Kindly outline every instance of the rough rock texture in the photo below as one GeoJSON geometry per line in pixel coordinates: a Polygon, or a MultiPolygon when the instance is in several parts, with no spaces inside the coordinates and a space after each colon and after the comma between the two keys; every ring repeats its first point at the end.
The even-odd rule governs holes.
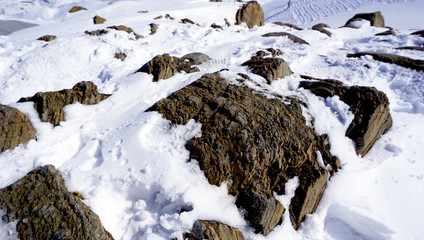
{"type": "Polygon", "coordinates": [[[150,25],[149,23],[150,29],[150,35],[154,35],[157,31],[158,27],[157,24],[153,23],[151,23],[150,25]]]}
{"type": "Polygon", "coordinates": [[[205,75],[196,81],[153,105],[148,111],[157,111],[174,124],[186,124],[191,118],[202,124],[202,136],[190,140],[185,147],[190,151],[190,159],[196,159],[210,183],[218,186],[224,182],[228,182],[228,190],[230,194],[237,196],[236,205],[246,212],[245,217],[256,231],[266,235],[281,221],[284,210],[283,206],[274,198],[273,193],[283,194],[285,190],[285,183],[294,176],[299,176],[301,183],[296,192],[296,202],[292,202],[290,210],[294,214],[292,223],[296,229],[306,214],[314,212],[324,190],[328,173],[316,161],[316,152],[320,151],[326,165],[329,164],[333,169],[331,174],[338,169],[338,160],[330,154],[329,147],[326,143],[326,136],[318,136],[313,129],[308,127],[302,113],[302,103],[294,99],[289,98],[285,99],[286,103],[278,98],[271,99],[255,93],[248,87],[230,84],[217,73],[205,75]]]}
{"type": "Polygon", "coordinates": [[[424,51],[424,47],[416,46],[407,46],[403,47],[399,47],[394,49],[403,50],[411,50],[424,51]]]}
{"type": "Polygon", "coordinates": [[[19,145],[19,144],[28,142],[30,140],[35,138],[36,131],[30,122],[27,116],[17,109],[0,104],[0,152],[10,149],[12,149],[19,145]]]}
{"type": "Polygon", "coordinates": [[[79,6],[73,6],[69,11],[69,13],[72,13],[77,12],[83,10],[88,10],[86,8],[79,6]]]}
{"type": "Polygon", "coordinates": [[[24,177],[13,184],[0,190],[0,205],[6,210],[7,214],[2,219],[8,221],[18,220],[16,229],[20,240],[39,239],[100,239],[104,240],[113,239],[110,233],[105,230],[96,214],[90,210],[90,208],[83,203],[77,194],[73,194],[67,190],[62,175],[51,165],[47,165],[33,170],[24,177]]]}
{"type": "Polygon", "coordinates": [[[107,21],[106,20],[106,19],[103,18],[97,15],[93,18],[93,23],[96,24],[102,24],[107,21]]]}
{"type": "Polygon", "coordinates": [[[124,31],[128,33],[129,34],[133,33],[134,34],[136,39],[144,38],[143,36],[138,34],[133,31],[133,29],[123,25],[120,25],[116,26],[110,26],[106,28],[113,29],[119,31],[124,31]]]}
{"type": "MultiPolygon", "coordinates": [[[[354,141],[356,145],[356,153],[359,155],[364,156],[371,148],[377,139],[378,139],[390,129],[392,125],[392,120],[389,107],[389,101],[386,95],[382,92],[370,87],[350,86],[352,87],[343,86],[342,82],[335,80],[328,80],[317,79],[318,81],[302,81],[299,86],[309,90],[316,95],[326,98],[326,97],[339,96],[342,101],[349,105],[354,117],[345,134],[354,141]]],[[[304,76],[309,79],[313,79],[312,78],[304,76]]]]}
{"type": "Polygon", "coordinates": [[[357,58],[368,55],[372,56],[375,60],[379,61],[398,65],[407,68],[424,71],[424,60],[419,60],[393,54],[382,53],[366,52],[361,52],[353,54],[348,54],[347,57],[355,57],[357,58]]]}
{"type": "Polygon", "coordinates": [[[352,18],[347,21],[345,25],[351,25],[352,22],[360,20],[366,20],[370,21],[371,26],[378,27],[385,27],[384,17],[382,15],[380,11],[376,11],[378,12],[368,13],[363,13],[357,14],[352,18]]]}
{"type": "Polygon", "coordinates": [[[222,223],[214,221],[198,220],[193,225],[191,232],[187,234],[185,234],[184,239],[189,240],[201,240],[205,239],[212,240],[243,240],[245,239],[242,234],[238,229],[234,228],[222,223]]]}
{"type": "Polygon", "coordinates": [[[330,37],[332,36],[332,33],[326,29],[324,28],[332,28],[328,25],[323,23],[319,23],[321,24],[317,24],[312,27],[312,29],[318,31],[327,35],[330,37]]]}
{"type": "Polygon", "coordinates": [[[410,34],[412,35],[418,35],[422,37],[424,37],[424,30],[418,30],[420,31],[416,31],[412,33],[410,34]]]}
{"type": "Polygon", "coordinates": [[[250,1],[242,6],[237,12],[236,15],[236,24],[239,25],[244,22],[246,23],[249,29],[253,28],[253,26],[257,25],[258,27],[264,25],[264,13],[259,3],[255,1],[250,1]]]}
{"type": "Polygon", "coordinates": [[[38,40],[48,42],[50,42],[57,38],[56,36],[52,35],[45,35],[37,39],[38,40]]]}
{"type": "Polygon", "coordinates": [[[157,81],[160,79],[167,79],[173,76],[175,73],[183,71],[189,73],[200,71],[197,67],[191,67],[192,63],[191,65],[189,62],[177,57],[173,57],[168,54],[162,54],[164,55],[159,55],[155,57],[150,61],[145,64],[139,69],[135,72],[144,72],[149,74],[153,74],[153,81],[157,81]]]}
{"type": "Polygon", "coordinates": [[[386,36],[390,35],[395,36],[397,35],[395,31],[393,29],[389,29],[389,30],[379,33],[375,34],[375,36],[386,36]]]}
{"type": "Polygon", "coordinates": [[[251,69],[252,73],[259,75],[263,77],[270,83],[274,80],[288,76],[292,74],[292,72],[287,63],[283,59],[279,58],[263,58],[263,51],[259,51],[256,55],[249,60],[243,63],[242,66],[247,66],[251,69]]]}
{"type": "Polygon", "coordinates": [[[187,54],[182,57],[183,60],[187,60],[193,65],[199,65],[208,61],[212,59],[207,55],[199,52],[194,52],[192,53],[187,54]]]}
{"type": "Polygon", "coordinates": [[[302,39],[292,34],[284,32],[270,32],[272,33],[268,33],[261,36],[264,37],[286,37],[295,43],[304,44],[309,44],[309,43],[302,39]]]}
{"type": "Polygon", "coordinates": [[[108,33],[108,31],[104,29],[99,29],[101,30],[85,31],[85,34],[93,36],[100,36],[108,33]]]}
{"type": "Polygon", "coordinates": [[[49,122],[56,127],[60,122],[65,120],[65,114],[63,108],[64,106],[78,102],[82,104],[91,105],[96,104],[110,96],[109,94],[102,94],[97,92],[97,86],[89,81],[78,82],[72,89],[65,89],[60,91],[52,92],[44,92],[46,93],[39,92],[31,97],[21,98],[18,102],[27,102],[29,101],[34,102],[34,107],[38,113],[42,122],[49,122]]]}
{"type": "Polygon", "coordinates": [[[303,30],[303,29],[295,25],[288,23],[277,22],[273,22],[273,24],[281,26],[285,26],[296,30],[303,30]]]}

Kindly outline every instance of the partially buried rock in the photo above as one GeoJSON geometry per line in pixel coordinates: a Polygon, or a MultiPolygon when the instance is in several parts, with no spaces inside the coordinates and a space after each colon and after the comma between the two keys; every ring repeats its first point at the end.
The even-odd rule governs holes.
{"type": "Polygon", "coordinates": [[[197,220],[193,225],[191,232],[187,234],[185,234],[184,239],[187,240],[201,240],[205,239],[212,240],[243,240],[245,239],[239,229],[234,228],[222,223],[214,221],[197,220]]]}
{"type": "Polygon", "coordinates": [[[113,29],[119,31],[123,31],[128,33],[129,34],[133,33],[136,39],[144,38],[143,36],[136,33],[134,31],[132,28],[122,25],[119,25],[115,26],[110,26],[106,28],[113,29]]]}
{"type": "Polygon", "coordinates": [[[106,19],[103,18],[97,15],[93,18],[93,23],[96,24],[102,24],[107,21],[106,20],[106,19]]]}
{"type": "Polygon", "coordinates": [[[127,55],[126,54],[121,52],[119,52],[115,53],[115,57],[114,55],[115,58],[120,60],[123,61],[126,59],[127,55]]]}
{"type": "Polygon", "coordinates": [[[312,29],[318,31],[327,35],[330,37],[332,36],[332,33],[325,28],[332,28],[329,25],[322,23],[318,24],[317,24],[312,27],[312,29]]]}
{"type": "Polygon", "coordinates": [[[303,30],[303,29],[295,25],[287,23],[277,22],[272,23],[279,26],[283,26],[291,28],[297,30],[303,30]]]}
{"type": "Polygon", "coordinates": [[[187,60],[193,65],[199,65],[208,61],[212,59],[207,55],[203,53],[198,52],[195,52],[187,54],[182,57],[183,60],[187,60]]]}
{"type": "MultiPolygon", "coordinates": [[[[382,92],[370,87],[350,86],[344,86],[340,81],[334,80],[329,80],[315,79],[316,81],[302,81],[299,86],[309,90],[316,95],[326,98],[327,97],[337,96],[350,107],[350,111],[355,115],[345,134],[355,142],[357,154],[363,156],[369,151],[377,139],[378,139],[390,129],[392,125],[392,120],[389,107],[389,101],[386,95],[382,92]]],[[[309,77],[303,76],[307,79],[314,79],[309,77]]]]}
{"type": "Polygon", "coordinates": [[[64,106],[78,102],[82,104],[91,105],[96,104],[110,96],[109,94],[104,94],[98,93],[96,85],[89,81],[84,81],[79,83],[78,83],[71,89],[65,89],[60,91],[52,92],[44,92],[46,93],[39,92],[31,97],[21,98],[18,102],[34,102],[34,107],[38,113],[42,122],[49,122],[56,127],[60,122],[65,120],[65,113],[63,109],[64,106]]]}
{"type": "Polygon", "coordinates": [[[295,43],[304,44],[309,44],[309,43],[302,39],[292,34],[285,32],[272,32],[262,35],[262,37],[287,37],[287,38],[295,43]]]}
{"type": "Polygon", "coordinates": [[[181,18],[181,23],[186,24],[195,24],[195,22],[187,18],[183,18],[182,20],[181,18]]]}
{"type": "Polygon", "coordinates": [[[113,240],[112,235],[104,229],[98,216],[87,206],[82,202],[80,198],[67,190],[63,177],[52,165],[47,165],[36,169],[30,172],[24,177],[6,188],[0,189],[0,206],[6,210],[6,215],[2,218],[8,222],[17,220],[16,230],[17,230],[19,239],[23,240],[36,239],[92,239],[113,240]]]}
{"type": "Polygon", "coordinates": [[[416,46],[407,46],[403,47],[399,47],[395,49],[402,50],[411,50],[424,51],[424,47],[416,46]]]}
{"type": "Polygon", "coordinates": [[[158,27],[157,24],[153,23],[151,23],[150,25],[149,23],[150,29],[150,35],[154,35],[157,31],[158,27]]]}
{"type": "Polygon", "coordinates": [[[35,138],[36,131],[29,120],[27,116],[20,111],[18,109],[0,104],[0,152],[10,149],[14,148],[20,144],[25,143],[35,138]]]}
{"type": "Polygon", "coordinates": [[[259,55],[261,51],[256,54],[258,55],[251,58],[251,59],[243,63],[242,66],[248,66],[252,71],[252,73],[259,75],[263,77],[270,83],[276,79],[283,78],[292,74],[292,72],[289,67],[287,63],[283,59],[279,58],[264,58],[259,55]]]}
{"type": "Polygon", "coordinates": [[[99,29],[101,30],[85,31],[85,34],[93,36],[99,36],[104,35],[108,33],[108,31],[104,29],[99,29]]]}
{"type": "Polygon", "coordinates": [[[160,79],[167,79],[171,77],[178,72],[183,72],[190,73],[199,71],[198,67],[192,67],[190,63],[180,58],[171,56],[168,54],[162,54],[164,55],[159,55],[155,57],[151,60],[145,64],[139,69],[135,72],[144,72],[149,74],[153,74],[153,81],[157,81],[160,79]]]}
{"type": "Polygon", "coordinates": [[[389,30],[379,33],[375,34],[375,36],[386,36],[390,35],[395,36],[397,35],[395,31],[393,29],[389,29],[389,30]]]}
{"type": "Polygon", "coordinates": [[[52,35],[45,35],[41,37],[36,40],[42,41],[49,42],[50,42],[57,38],[56,36],[52,35]]]}
{"type": "Polygon", "coordinates": [[[353,24],[350,24],[356,21],[365,20],[366,20],[370,21],[370,25],[376,27],[385,27],[384,17],[382,15],[380,11],[376,11],[378,12],[368,13],[363,13],[357,14],[346,22],[345,26],[349,26],[353,24]]]}
{"type": "Polygon", "coordinates": [[[410,34],[412,35],[418,35],[422,37],[424,37],[424,30],[418,30],[420,31],[416,31],[412,33],[410,34]]]}
{"type": "Polygon", "coordinates": [[[219,29],[223,30],[222,26],[218,25],[215,23],[214,22],[211,26],[212,28],[219,29]]]}
{"type": "Polygon", "coordinates": [[[155,104],[146,111],[157,111],[174,124],[186,124],[191,118],[202,124],[202,135],[188,141],[186,147],[190,153],[190,159],[196,159],[210,184],[219,186],[226,182],[230,194],[236,196],[236,205],[245,212],[245,218],[256,231],[266,235],[277,225],[281,222],[284,209],[280,202],[275,199],[274,194],[284,194],[287,181],[298,175],[300,184],[295,191],[295,201],[291,202],[290,212],[292,217],[292,224],[296,229],[306,216],[314,212],[325,189],[328,176],[338,170],[339,164],[337,158],[332,156],[329,151],[330,147],[326,136],[318,136],[313,129],[308,126],[302,112],[302,108],[304,104],[292,98],[281,99],[277,97],[271,98],[256,93],[251,89],[243,85],[232,85],[218,73],[205,75],[196,81],[155,104]],[[316,159],[322,157],[326,169],[322,168],[316,159]]]}
{"type": "Polygon", "coordinates": [[[242,6],[237,12],[236,15],[236,24],[239,25],[243,23],[243,22],[246,23],[249,29],[253,28],[253,26],[263,26],[264,24],[264,13],[259,3],[255,1],[250,1],[242,6]]]}
{"type": "Polygon", "coordinates": [[[375,60],[387,63],[394,64],[407,68],[424,71],[424,60],[414,59],[408,57],[396,55],[394,54],[381,53],[369,52],[360,52],[358,53],[352,54],[348,54],[347,57],[354,57],[358,58],[360,57],[369,55],[370,56],[375,60]]]}
{"type": "Polygon", "coordinates": [[[72,13],[84,10],[88,10],[86,8],[79,6],[73,6],[69,11],[69,13],[72,13]]]}

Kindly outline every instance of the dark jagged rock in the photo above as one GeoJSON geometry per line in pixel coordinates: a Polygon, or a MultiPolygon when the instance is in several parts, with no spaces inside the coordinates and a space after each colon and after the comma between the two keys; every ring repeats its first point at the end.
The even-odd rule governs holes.
{"type": "Polygon", "coordinates": [[[104,29],[99,29],[101,30],[85,31],[85,34],[93,36],[100,36],[108,33],[108,31],[104,29]]]}
{"type": "Polygon", "coordinates": [[[187,54],[182,57],[183,60],[187,60],[193,65],[199,65],[206,62],[211,60],[211,59],[208,55],[198,52],[195,52],[187,54]]]}
{"type": "MultiPolygon", "coordinates": [[[[354,114],[354,118],[346,131],[346,135],[356,143],[356,154],[363,156],[369,151],[375,142],[392,127],[392,120],[389,107],[389,101],[387,97],[383,92],[379,91],[372,87],[350,86],[352,87],[344,86],[340,81],[334,80],[329,80],[315,79],[319,81],[302,81],[299,86],[309,90],[316,95],[326,98],[327,97],[337,96],[350,107],[350,111],[354,114]]],[[[305,77],[308,79],[313,79],[315,78],[305,77]]]]}
{"type": "Polygon", "coordinates": [[[151,23],[150,25],[149,23],[150,29],[150,35],[154,35],[157,31],[158,27],[157,24],[153,23],[151,23]]]}
{"type": "Polygon", "coordinates": [[[293,213],[293,224],[296,229],[306,215],[314,212],[324,190],[328,172],[318,165],[316,153],[320,151],[325,165],[329,164],[332,168],[330,174],[337,171],[339,164],[337,158],[331,155],[327,144],[326,136],[318,136],[313,129],[308,127],[302,113],[302,103],[297,100],[290,98],[285,99],[291,103],[283,103],[282,99],[277,98],[271,99],[255,93],[248,87],[230,84],[217,73],[205,75],[196,81],[153,105],[148,111],[157,111],[174,124],[186,124],[191,118],[202,124],[202,136],[189,140],[185,147],[190,151],[190,158],[198,161],[200,166],[210,183],[218,186],[226,181],[229,193],[236,196],[236,202],[238,207],[246,212],[245,217],[256,231],[266,235],[281,221],[284,208],[273,196],[273,192],[283,194],[285,190],[285,183],[290,179],[298,175],[301,180],[301,185],[297,188],[296,203],[292,202],[293,207],[289,211],[293,213]]]}
{"type": "Polygon", "coordinates": [[[416,46],[407,46],[403,47],[399,47],[394,49],[403,50],[411,50],[424,51],[424,47],[416,46]]]}
{"type": "Polygon", "coordinates": [[[25,143],[35,138],[36,131],[29,120],[27,116],[20,111],[18,109],[3,105],[0,104],[0,152],[2,152],[9,149],[13,149],[20,144],[25,143]]]}
{"type": "Polygon", "coordinates": [[[264,58],[258,55],[263,55],[260,50],[257,55],[253,57],[249,60],[243,63],[242,66],[247,66],[251,69],[252,73],[259,75],[265,78],[269,84],[274,80],[288,76],[292,74],[292,72],[289,67],[287,63],[283,59],[279,58],[264,58]]]}
{"type": "Polygon", "coordinates": [[[416,31],[412,33],[410,34],[412,35],[418,35],[422,37],[424,37],[424,30],[418,30],[420,31],[416,31]]]}
{"type": "Polygon", "coordinates": [[[91,105],[96,104],[110,96],[109,94],[102,94],[97,92],[97,86],[90,81],[85,81],[77,83],[72,89],[65,89],[60,91],[52,92],[44,92],[46,93],[39,92],[31,97],[21,98],[18,102],[34,102],[34,107],[38,113],[42,122],[49,122],[56,127],[60,122],[65,120],[65,114],[63,108],[64,106],[78,102],[82,104],[91,105]]]}
{"type": "Polygon", "coordinates": [[[69,13],[72,13],[84,10],[88,10],[86,8],[79,6],[73,6],[69,11],[69,13]]]}
{"type": "Polygon", "coordinates": [[[284,32],[270,32],[272,33],[268,33],[261,36],[264,37],[286,37],[295,43],[304,44],[309,44],[309,43],[302,39],[292,34],[284,32]]]}
{"type": "Polygon", "coordinates": [[[36,168],[24,177],[13,184],[0,190],[0,205],[6,210],[7,214],[2,218],[8,222],[18,220],[16,228],[19,239],[23,240],[36,239],[82,239],[87,240],[92,239],[113,240],[112,235],[104,229],[99,218],[89,207],[85,205],[77,195],[72,193],[67,190],[62,175],[51,165],[36,168]]]}
{"type": "Polygon", "coordinates": [[[243,23],[243,22],[246,23],[249,29],[254,28],[252,27],[256,25],[259,27],[264,25],[264,13],[259,3],[255,1],[250,1],[242,6],[237,12],[236,15],[236,25],[239,25],[243,23]]]}
{"type": "Polygon", "coordinates": [[[193,225],[191,232],[187,234],[185,234],[184,239],[187,240],[201,240],[205,239],[212,240],[243,240],[245,239],[239,229],[234,228],[222,223],[214,221],[197,220],[193,225]]]}
{"type": "Polygon", "coordinates": [[[395,36],[397,35],[395,31],[393,29],[389,29],[389,30],[379,33],[375,34],[375,36],[386,36],[390,35],[395,36]]]}
{"type": "Polygon", "coordinates": [[[277,22],[272,23],[276,25],[288,27],[296,30],[303,30],[303,29],[295,25],[287,23],[277,22]]]}
{"type": "Polygon", "coordinates": [[[50,42],[56,39],[57,37],[53,35],[45,35],[41,37],[36,40],[42,41],[49,42],[50,42]]]}
{"type": "Polygon", "coordinates": [[[354,15],[354,17],[350,19],[346,22],[345,26],[349,26],[353,22],[361,20],[366,20],[370,21],[371,26],[378,27],[385,27],[384,17],[382,15],[380,11],[376,11],[378,12],[368,13],[362,13],[354,15]]]}
{"type": "Polygon", "coordinates": [[[219,29],[223,30],[222,26],[218,25],[215,23],[214,22],[211,26],[212,28],[219,29]]]}
{"type": "Polygon", "coordinates": [[[317,24],[312,27],[312,29],[318,31],[327,35],[330,37],[332,36],[332,33],[326,29],[324,28],[332,28],[328,25],[323,23],[319,23],[321,24],[317,24]]]}
{"type": "Polygon", "coordinates": [[[124,61],[126,59],[127,55],[126,54],[121,52],[119,52],[115,53],[115,56],[113,56],[117,59],[121,59],[119,60],[124,61]]]}
{"type": "Polygon", "coordinates": [[[145,64],[139,69],[135,72],[144,72],[149,74],[153,74],[153,81],[155,82],[161,79],[167,79],[171,77],[178,72],[183,71],[187,73],[192,73],[200,70],[196,67],[192,67],[190,63],[180,58],[171,56],[168,54],[162,54],[164,55],[159,55],[155,57],[151,60],[145,64]]]}
{"type": "Polygon", "coordinates": [[[181,19],[181,23],[185,24],[189,23],[187,24],[194,24],[196,23],[191,20],[187,18],[183,18],[185,19],[181,19]]]}
{"type": "Polygon", "coordinates": [[[102,24],[107,21],[106,20],[106,19],[103,18],[97,15],[93,18],[93,23],[96,24],[102,24]]]}
{"type": "Polygon", "coordinates": [[[357,58],[368,55],[372,56],[374,60],[375,60],[387,63],[394,64],[407,68],[424,71],[424,60],[413,59],[408,57],[396,55],[394,54],[381,53],[369,52],[360,52],[358,53],[352,54],[348,54],[347,57],[353,57],[357,58]]]}
{"type": "Polygon", "coordinates": [[[165,17],[167,19],[173,20],[176,19],[168,14],[166,14],[165,17]]]}
{"type": "Polygon", "coordinates": [[[113,29],[119,31],[123,31],[128,33],[129,34],[133,33],[134,34],[136,39],[144,38],[143,36],[138,34],[134,32],[132,28],[122,25],[117,25],[119,26],[110,26],[106,28],[113,29]]]}

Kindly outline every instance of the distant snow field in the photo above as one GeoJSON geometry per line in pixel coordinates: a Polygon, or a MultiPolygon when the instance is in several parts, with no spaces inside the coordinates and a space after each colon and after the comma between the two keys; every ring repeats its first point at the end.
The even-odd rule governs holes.
{"type": "MultiPolygon", "coordinates": [[[[117,239],[181,239],[183,233],[191,229],[193,222],[198,219],[217,220],[240,229],[247,239],[320,239],[324,240],[369,239],[423,239],[424,187],[424,72],[376,61],[369,57],[347,58],[345,54],[363,51],[391,53],[424,60],[424,51],[394,49],[403,46],[424,46],[424,38],[410,34],[413,30],[424,29],[422,18],[424,0],[321,0],[315,1],[293,0],[289,8],[285,0],[258,0],[265,12],[265,26],[250,28],[233,24],[235,13],[243,3],[230,0],[215,3],[207,0],[109,1],[40,0],[25,1],[0,0],[0,103],[18,108],[28,116],[37,130],[37,139],[0,154],[0,188],[4,188],[38,166],[52,164],[63,173],[70,191],[79,191],[85,198],[84,202],[98,214],[105,228],[117,239]],[[287,220],[267,236],[255,234],[235,205],[235,197],[228,195],[226,186],[211,186],[195,160],[188,163],[189,153],[184,146],[189,139],[202,134],[200,124],[192,120],[185,125],[173,126],[156,112],[144,112],[154,103],[200,78],[204,74],[226,69],[229,77],[243,72],[259,82],[264,80],[240,65],[259,50],[267,48],[279,49],[295,74],[267,85],[269,92],[285,96],[296,96],[308,104],[304,118],[312,119],[316,132],[329,134],[332,153],[340,158],[342,166],[339,172],[331,178],[316,212],[308,217],[296,232],[287,220]],[[369,153],[363,159],[356,155],[353,142],[344,135],[353,116],[347,105],[336,98],[322,99],[299,87],[300,75],[308,75],[319,78],[340,80],[347,85],[373,86],[389,97],[393,125],[390,131],[379,139],[369,153]],[[93,81],[101,92],[113,95],[95,106],[75,104],[66,107],[66,120],[56,127],[41,121],[31,103],[16,103],[20,98],[33,95],[37,92],[53,91],[69,88],[81,81],[93,81]],[[156,55],[166,53],[179,57],[191,52],[203,52],[213,59],[199,66],[200,72],[190,74],[180,73],[169,79],[152,82],[152,75],[134,72],[156,55]],[[381,10],[388,26],[395,28],[397,36],[374,36],[386,30],[363,24],[359,29],[339,28],[356,13],[381,10]],[[135,41],[134,35],[112,30],[104,36],[88,36],[84,32],[122,24],[146,37],[135,41]],[[286,31],[306,40],[310,45],[295,44],[286,38],[263,38],[264,33],[286,31]],[[3,25],[8,19],[40,25],[10,33],[14,28],[3,25]],[[331,24],[332,37],[307,28],[318,22],[331,24]],[[271,24],[277,21],[291,23],[307,29],[300,31],[271,24]],[[35,40],[47,33],[58,38],[49,43],[35,40]],[[96,14],[107,19],[106,23],[94,26],[92,19],[96,14]],[[83,6],[89,10],[71,13],[67,11],[74,5],[83,6]],[[116,52],[125,52],[128,57],[124,62],[113,57],[116,52]],[[157,34],[149,35],[152,21],[158,25],[157,34]],[[199,25],[179,23],[181,18],[189,18],[199,25]],[[210,28],[212,22],[221,25],[223,30],[210,28]],[[171,15],[175,20],[154,17],[171,15]],[[225,26],[224,18],[228,19],[232,26],[225,26]]],[[[17,239],[14,223],[6,224],[0,221],[0,239],[17,239]]],[[[286,195],[276,197],[282,202],[291,197],[289,190],[286,195]]]]}

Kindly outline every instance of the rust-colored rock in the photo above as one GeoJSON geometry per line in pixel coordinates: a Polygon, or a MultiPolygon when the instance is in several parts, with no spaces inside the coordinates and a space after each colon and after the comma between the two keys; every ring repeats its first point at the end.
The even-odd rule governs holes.
{"type": "Polygon", "coordinates": [[[259,3],[255,1],[250,1],[242,6],[237,12],[236,15],[236,24],[239,25],[243,23],[243,22],[246,23],[249,29],[253,28],[255,25],[259,27],[264,25],[264,13],[259,3]]]}
{"type": "Polygon", "coordinates": [[[357,58],[368,55],[372,56],[375,60],[387,63],[394,64],[407,68],[424,71],[424,60],[414,59],[408,57],[392,54],[383,53],[367,52],[360,52],[358,53],[352,54],[348,54],[347,57],[355,57],[357,58]]]}
{"type": "Polygon", "coordinates": [[[97,92],[97,86],[89,81],[84,81],[79,83],[78,83],[71,89],[65,89],[60,91],[52,92],[44,92],[46,93],[39,92],[31,97],[21,98],[18,102],[34,102],[34,107],[38,113],[42,122],[49,122],[56,127],[60,122],[65,120],[65,114],[63,108],[64,106],[78,102],[82,104],[91,105],[96,104],[110,96],[109,94],[102,94],[97,92]]]}
{"type": "Polygon", "coordinates": [[[287,63],[283,59],[279,58],[264,58],[263,55],[264,55],[263,51],[259,51],[256,55],[249,60],[243,63],[242,66],[247,66],[251,69],[252,73],[259,75],[263,77],[270,83],[276,79],[283,78],[292,74],[292,72],[287,63]]]}
{"type": "Polygon", "coordinates": [[[36,40],[42,41],[49,42],[50,42],[56,39],[57,37],[53,35],[45,35],[41,37],[36,40]]]}
{"type": "Polygon", "coordinates": [[[191,232],[187,234],[185,234],[184,239],[187,240],[201,240],[205,239],[212,240],[243,240],[245,239],[239,229],[234,228],[222,223],[214,221],[198,220],[193,225],[191,232]]]}
{"type": "MultiPolygon", "coordinates": [[[[364,156],[371,148],[375,142],[392,127],[392,120],[389,107],[389,101],[386,95],[382,92],[370,87],[350,86],[352,87],[344,86],[340,81],[327,79],[328,80],[315,79],[319,81],[305,81],[301,82],[299,87],[311,90],[311,92],[318,96],[325,97],[339,96],[341,100],[351,107],[350,109],[354,115],[354,119],[346,131],[346,135],[354,141],[356,145],[356,153],[359,155],[364,156]]],[[[312,79],[314,78],[306,77],[308,79],[312,79]]]]}
{"type": "Polygon", "coordinates": [[[228,190],[230,194],[237,196],[236,203],[238,207],[246,212],[245,217],[252,227],[257,231],[266,235],[281,221],[284,208],[274,197],[274,193],[283,194],[285,190],[285,183],[290,179],[298,175],[301,184],[296,191],[296,204],[292,200],[290,211],[293,218],[292,223],[296,228],[306,215],[314,212],[324,190],[328,174],[334,173],[338,168],[338,160],[330,154],[325,136],[318,136],[312,128],[308,127],[302,113],[302,103],[292,98],[286,98],[285,103],[278,97],[271,99],[255,93],[249,87],[229,84],[219,73],[205,75],[196,81],[153,105],[148,111],[157,111],[174,124],[186,124],[191,118],[202,124],[202,136],[189,140],[185,147],[190,151],[190,159],[197,160],[210,184],[219,186],[225,181],[228,185],[228,190]],[[321,153],[325,165],[330,165],[332,169],[329,173],[317,163],[317,150],[321,153]]]}
{"type": "Polygon", "coordinates": [[[13,149],[20,144],[25,143],[31,140],[31,139],[35,139],[36,131],[30,122],[27,116],[20,111],[18,109],[3,105],[0,104],[0,152],[2,152],[9,149],[13,149]]]}
{"type": "Polygon", "coordinates": [[[362,20],[366,20],[370,21],[371,26],[378,27],[385,27],[384,17],[382,15],[380,11],[376,11],[378,12],[368,13],[361,13],[354,15],[354,17],[350,19],[346,22],[345,26],[347,26],[351,25],[352,22],[362,20]]]}
{"type": "Polygon", "coordinates": [[[263,37],[287,37],[287,38],[295,43],[304,44],[310,44],[304,40],[303,39],[296,36],[292,34],[285,32],[271,32],[263,35],[261,36],[263,37]]]}
{"type": "Polygon", "coordinates": [[[92,239],[113,240],[112,235],[104,229],[98,216],[87,206],[81,200],[81,198],[70,192],[66,188],[64,180],[61,174],[51,165],[47,165],[36,169],[30,172],[24,177],[6,188],[0,189],[0,206],[6,210],[6,214],[1,218],[7,222],[18,220],[16,228],[19,239],[23,240],[38,239],[78,239],[87,240],[92,239]]]}
{"type": "Polygon", "coordinates": [[[79,6],[73,6],[69,11],[69,13],[73,13],[84,10],[88,10],[86,8],[79,6]]]}
{"type": "Polygon", "coordinates": [[[102,24],[107,21],[106,20],[106,19],[103,18],[97,15],[93,18],[93,23],[96,24],[102,24]]]}
{"type": "Polygon", "coordinates": [[[144,72],[149,74],[153,74],[153,81],[157,81],[160,79],[167,79],[171,77],[178,72],[183,72],[190,73],[199,71],[198,67],[191,67],[192,64],[189,62],[187,62],[183,59],[176,57],[171,56],[168,54],[162,54],[164,55],[159,55],[155,57],[151,60],[145,64],[139,69],[135,72],[144,72]]]}

